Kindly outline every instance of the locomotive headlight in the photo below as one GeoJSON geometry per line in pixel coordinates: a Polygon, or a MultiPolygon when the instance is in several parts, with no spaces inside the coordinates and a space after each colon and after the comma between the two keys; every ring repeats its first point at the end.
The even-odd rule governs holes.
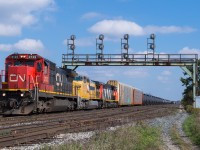
{"type": "Polygon", "coordinates": [[[5,97],[6,95],[6,93],[3,93],[2,96],[5,97]]]}
{"type": "Polygon", "coordinates": [[[22,98],[24,95],[24,93],[19,94],[21,95],[22,98]]]}

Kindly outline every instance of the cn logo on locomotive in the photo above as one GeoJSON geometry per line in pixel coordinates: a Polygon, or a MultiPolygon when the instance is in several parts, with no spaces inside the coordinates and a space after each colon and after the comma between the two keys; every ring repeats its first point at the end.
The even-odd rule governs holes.
{"type": "Polygon", "coordinates": [[[25,74],[23,75],[21,75],[17,74],[19,75],[15,74],[10,74],[10,82],[18,82],[19,80],[19,79],[23,82],[25,82],[25,76],[26,78],[25,74]]]}

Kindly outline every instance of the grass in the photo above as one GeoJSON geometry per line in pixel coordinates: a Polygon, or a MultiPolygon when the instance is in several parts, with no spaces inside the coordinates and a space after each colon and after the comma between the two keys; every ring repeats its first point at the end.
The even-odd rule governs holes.
{"type": "Polygon", "coordinates": [[[175,145],[176,145],[182,150],[187,150],[192,149],[189,147],[191,146],[186,143],[185,142],[181,137],[177,130],[177,128],[174,124],[170,130],[170,135],[171,139],[175,145]]]}
{"type": "Polygon", "coordinates": [[[114,131],[103,132],[97,132],[91,139],[86,142],[73,142],[68,144],[64,144],[59,146],[50,147],[46,146],[42,149],[45,150],[65,150],[63,149],[72,150],[153,150],[151,149],[157,150],[161,150],[162,144],[161,132],[159,128],[146,126],[148,125],[140,124],[142,125],[120,128],[114,131]]]}
{"type": "Polygon", "coordinates": [[[197,144],[200,148],[200,109],[195,108],[195,110],[194,108],[191,112],[191,115],[187,118],[183,124],[183,129],[187,136],[189,136],[189,137],[196,146],[197,144]]]}

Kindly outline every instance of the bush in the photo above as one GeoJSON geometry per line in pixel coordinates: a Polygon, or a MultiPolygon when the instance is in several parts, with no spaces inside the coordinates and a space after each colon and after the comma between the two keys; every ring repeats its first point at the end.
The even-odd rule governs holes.
{"type": "Polygon", "coordinates": [[[188,113],[192,113],[193,109],[194,109],[192,105],[187,105],[186,108],[185,108],[188,113]]]}
{"type": "Polygon", "coordinates": [[[185,131],[186,135],[190,137],[190,138],[193,142],[194,144],[199,145],[200,145],[200,123],[199,125],[200,120],[199,109],[197,109],[193,111],[194,114],[190,116],[184,121],[183,126],[183,130],[185,131]]]}
{"type": "Polygon", "coordinates": [[[193,106],[191,105],[187,105],[186,107],[186,111],[191,114],[200,115],[200,109],[198,108],[193,108],[193,106]]]}

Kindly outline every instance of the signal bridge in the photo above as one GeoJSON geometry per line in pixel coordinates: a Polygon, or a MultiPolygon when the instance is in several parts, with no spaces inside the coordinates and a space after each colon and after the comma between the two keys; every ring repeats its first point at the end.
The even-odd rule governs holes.
{"type": "Polygon", "coordinates": [[[100,54],[102,55],[94,54],[63,54],[62,57],[62,63],[63,67],[66,66],[192,66],[192,65],[197,63],[198,58],[198,54],[156,54],[152,55],[148,54],[128,54],[124,55],[120,54],[100,54]]]}
{"type": "Polygon", "coordinates": [[[101,34],[96,40],[96,54],[76,54],[74,53],[75,47],[75,35],[72,35],[68,41],[68,53],[62,55],[62,66],[63,68],[67,68],[69,66],[73,66],[74,70],[79,66],[178,66],[182,68],[193,80],[193,89],[194,107],[196,107],[196,96],[198,84],[198,55],[196,54],[155,54],[155,35],[153,34],[150,35],[150,38],[147,38],[147,54],[129,54],[128,52],[129,46],[128,42],[129,36],[128,34],[125,34],[123,38],[121,40],[121,54],[105,54],[103,53],[104,45],[103,43],[104,35],[101,34]],[[188,69],[188,67],[186,66],[188,66],[192,67],[192,71],[188,69]]]}

